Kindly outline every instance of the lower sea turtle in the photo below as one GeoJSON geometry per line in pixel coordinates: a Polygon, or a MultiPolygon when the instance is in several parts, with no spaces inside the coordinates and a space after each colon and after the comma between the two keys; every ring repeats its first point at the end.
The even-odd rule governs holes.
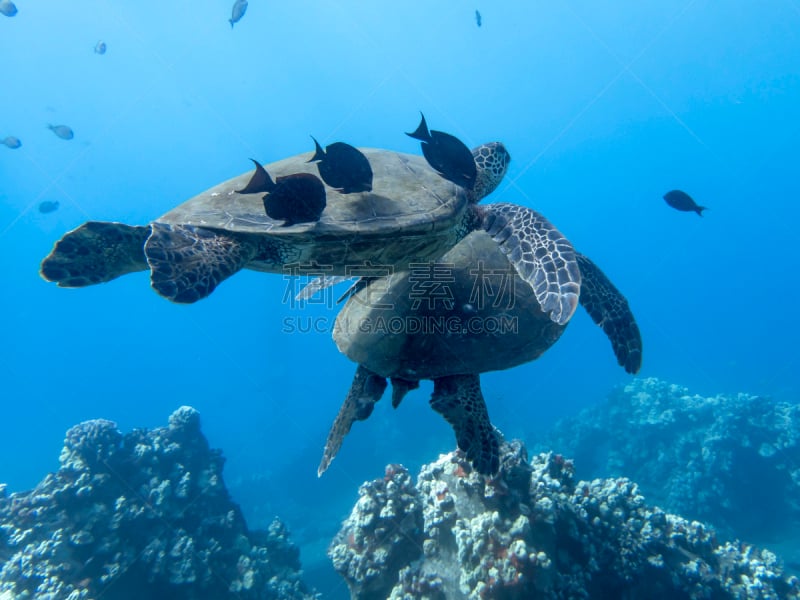
{"type": "MultiPolygon", "coordinates": [[[[577,304],[580,273],[568,242],[555,229],[543,227],[524,207],[502,203],[483,206],[476,203],[496,188],[506,171],[510,156],[503,145],[495,141],[472,150],[479,176],[469,191],[440,176],[422,157],[380,149],[361,149],[373,171],[372,190],[345,194],[326,185],[327,203],[318,220],[286,225],[265,215],[262,193],[237,193],[249,188],[250,172],[228,180],[190,199],[147,225],[133,226],[120,223],[90,221],[65,235],[42,262],[41,277],[64,287],[79,287],[108,281],[124,274],[149,269],[152,288],[170,300],[187,304],[208,296],[220,282],[243,268],[267,272],[285,272],[288,264],[334,275],[349,275],[352,268],[367,263],[400,269],[441,256],[471,230],[484,229],[490,233],[526,282],[535,290],[537,300],[554,321],[567,322],[577,304]]],[[[313,173],[319,168],[308,160],[313,157],[309,152],[266,165],[266,171],[276,178],[303,173],[313,173]]]]}
{"type": "MultiPolygon", "coordinates": [[[[457,443],[481,474],[495,473],[499,465],[499,437],[490,422],[480,386],[479,373],[509,368],[537,358],[559,339],[566,325],[555,322],[541,309],[533,291],[522,281],[492,239],[484,231],[473,231],[423,273],[408,272],[357,283],[336,319],[332,336],[340,351],[359,365],[348,394],[329,435],[318,473],[325,472],[354,421],[366,419],[387,387],[386,378],[392,380],[392,404],[396,407],[408,391],[417,387],[420,380],[433,380],[432,408],[444,416],[455,430],[457,443]]],[[[640,333],[626,299],[591,260],[575,251],[581,274],[580,303],[609,338],[618,362],[629,374],[638,372],[643,354],[640,333]]]]}

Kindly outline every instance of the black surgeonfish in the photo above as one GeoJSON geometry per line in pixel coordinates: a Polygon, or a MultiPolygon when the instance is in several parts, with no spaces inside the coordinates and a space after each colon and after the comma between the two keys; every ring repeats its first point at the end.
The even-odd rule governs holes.
{"type": "Polygon", "coordinates": [[[480,12],[476,9],[475,12],[475,19],[478,27],[481,27],[482,23],[482,17],[480,12]]]}
{"type": "Polygon", "coordinates": [[[323,182],[313,174],[300,173],[276,178],[275,187],[263,199],[267,216],[274,219],[284,219],[283,227],[299,223],[318,221],[326,205],[326,195],[323,182]]]}
{"type": "Polygon", "coordinates": [[[680,190],[672,190],[664,195],[664,199],[668,205],[680,211],[695,212],[700,216],[702,216],[702,211],[707,209],[707,207],[698,205],[688,194],[680,190]]]}
{"type": "Polygon", "coordinates": [[[421,141],[422,152],[430,166],[446,179],[469,190],[473,188],[477,175],[477,170],[472,153],[468,147],[457,138],[449,134],[435,130],[429,131],[423,114],[421,112],[421,123],[413,133],[406,133],[411,137],[421,141]]]}
{"type": "Polygon", "coordinates": [[[317,161],[318,170],[323,181],[329,186],[344,194],[372,190],[373,173],[367,157],[356,148],[343,142],[336,142],[327,146],[324,151],[316,139],[312,135],[315,145],[315,154],[308,162],[317,161]]]}
{"type": "Polygon", "coordinates": [[[255,172],[246,186],[236,193],[245,194],[267,192],[263,199],[264,206],[267,216],[273,219],[284,219],[283,226],[288,226],[298,223],[318,221],[326,205],[326,195],[324,185],[320,179],[312,174],[300,173],[279,177],[273,182],[268,173],[258,161],[251,159],[255,165],[255,172]]]}

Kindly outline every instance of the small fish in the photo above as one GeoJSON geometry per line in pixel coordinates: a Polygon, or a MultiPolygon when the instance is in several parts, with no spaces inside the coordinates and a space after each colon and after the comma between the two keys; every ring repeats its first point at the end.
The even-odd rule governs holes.
{"type": "Polygon", "coordinates": [[[21,141],[17,138],[13,136],[8,136],[3,139],[0,143],[11,149],[16,149],[21,147],[21,141]]]}
{"type": "Polygon", "coordinates": [[[51,213],[55,211],[59,208],[60,204],[58,201],[51,201],[47,200],[42,202],[38,205],[38,209],[40,213],[51,213]]]}
{"type": "Polygon", "coordinates": [[[326,184],[344,194],[367,191],[372,191],[373,172],[368,160],[364,154],[351,145],[341,142],[336,142],[329,145],[323,150],[317,140],[312,136],[315,144],[315,154],[308,162],[318,161],[317,164],[320,175],[326,184]]]}
{"type": "Polygon", "coordinates": [[[665,194],[664,198],[668,205],[676,209],[676,210],[689,212],[694,211],[700,216],[702,216],[702,211],[707,209],[707,207],[698,205],[689,195],[682,191],[678,190],[672,190],[665,194]]]}
{"type": "Polygon", "coordinates": [[[94,52],[97,54],[102,55],[106,53],[107,47],[106,43],[101,40],[96,43],[96,44],[94,48],[94,52]]]}
{"type": "Polygon", "coordinates": [[[478,27],[482,27],[482,19],[481,14],[476,8],[475,13],[475,19],[478,27]]]}
{"type": "Polygon", "coordinates": [[[457,138],[449,134],[435,130],[429,131],[423,114],[421,112],[421,123],[413,133],[406,133],[411,137],[421,141],[422,152],[430,166],[446,179],[469,190],[473,188],[477,175],[477,171],[472,153],[468,147],[457,138]]]}
{"type": "Polygon", "coordinates": [[[235,0],[235,1],[232,7],[232,15],[229,21],[232,28],[244,15],[247,9],[248,5],[248,0],[235,0]]]}
{"type": "Polygon", "coordinates": [[[65,140],[69,140],[73,139],[74,135],[73,130],[69,127],[65,125],[48,125],[48,128],[52,131],[60,138],[65,140]]]}
{"type": "Polygon", "coordinates": [[[318,221],[326,205],[326,195],[323,182],[313,174],[301,173],[276,178],[274,182],[261,164],[256,159],[251,159],[255,166],[255,172],[246,186],[236,193],[247,194],[267,192],[263,199],[264,206],[267,216],[273,219],[284,219],[283,226],[288,226],[298,223],[318,221]]]}
{"type": "Polygon", "coordinates": [[[16,15],[18,11],[14,3],[9,0],[0,0],[0,13],[8,17],[12,17],[16,15]]]}
{"type": "Polygon", "coordinates": [[[313,174],[299,173],[281,177],[277,177],[273,188],[263,199],[266,215],[274,219],[284,219],[283,226],[288,226],[298,223],[318,221],[326,205],[326,195],[323,182],[313,174]]]}

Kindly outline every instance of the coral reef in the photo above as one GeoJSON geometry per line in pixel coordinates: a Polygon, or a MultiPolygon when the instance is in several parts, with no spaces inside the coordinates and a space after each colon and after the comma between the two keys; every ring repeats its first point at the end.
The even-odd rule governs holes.
{"type": "Polygon", "coordinates": [[[689,394],[688,389],[655,379],[639,379],[612,392],[607,401],[560,422],[536,448],[556,450],[575,459],[581,477],[589,478],[625,475],[637,481],[649,500],[673,512],[710,522],[725,535],[755,540],[778,540],[789,528],[800,533],[800,406],[775,402],[767,398],[745,395],[704,397],[689,394]]]}
{"type": "Polygon", "coordinates": [[[800,581],[784,575],[776,555],[737,541],[719,541],[711,528],[647,505],[636,484],[625,478],[575,481],[573,462],[553,453],[539,454],[529,464],[525,448],[517,441],[504,445],[500,476],[490,480],[474,472],[461,452],[453,452],[422,468],[415,487],[408,472],[397,464],[390,467],[383,478],[361,485],[359,499],[328,551],[335,568],[346,579],[354,599],[531,599],[623,598],[632,599],[735,599],[800,598],[800,581]]]}
{"type": "Polygon", "coordinates": [[[169,427],[121,433],[112,421],[94,420],[77,425],[67,432],[58,471],[48,475],[30,492],[7,494],[0,490],[0,600],[29,598],[59,600],[168,598],[175,599],[224,598],[261,599],[300,599],[315,598],[301,582],[299,554],[282,523],[276,519],[267,531],[249,532],[237,505],[231,501],[222,477],[224,459],[218,450],[210,449],[200,429],[199,413],[190,407],[181,407],[169,417],[169,427]]]}

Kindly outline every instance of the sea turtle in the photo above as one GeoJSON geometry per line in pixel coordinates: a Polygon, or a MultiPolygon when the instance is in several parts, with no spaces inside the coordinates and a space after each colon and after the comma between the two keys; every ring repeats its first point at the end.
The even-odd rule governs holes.
{"type": "MultiPolygon", "coordinates": [[[[392,403],[396,408],[404,396],[422,380],[433,380],[432,407],[454,427],[457,443],[480,473],[491,474],[497,471],[499,458],[499,438],[490,422],[480,386],[479,373],[509,368],[537,358],[559,339],[567,324],[552,321],[541,309],[535,295],[510,266],[508,260],[485,231],[473,231],[434,263],[434,268],[421,273],[407,272],[358,283],[334,322],[333,338],[340,351],[359,365],[348,394],[330,432],[318,472],[321,476],[337,453],[354,420],[366,420],[387,386],[386,378],[392,380],[392,403]]],[[[626,299],[591,260],[575,251],[581,274],[580,303],[609,338],[618,362],[629,374],[638,372],[643,354],[640,333],[626,299]]]]}
{"type": "MultiPolygon", "coordinates": [[[[64,287],[79,287],[108,281],[126,273],[150,269],[151,286],[161,295],[175,302],[190,303],[209,295],[221,281],[243,268],[267,272],[285,272],[288,264],[326,269],[330,275],[349,275],[353,267],[368,263],[398,269],[439,257],[472,229],[487,229],[533,289],[540,304],[557,322],[567,322],[577,304],[579,272],[568,242],[556,230],[532,218],[527,208],[509,204],[477,205],[479,201],[496,188],[506,171],[510,157],[502,143],[492,142],[472,150],[479,177],[469,191],[442,177],[421,157],[382,149],[361,149],[373,171],[372,190],[345,194],[327,186],[327,204],[318,221],[286,225],[265,215],[262,193],[236,193],[248,187],[249,172],[220,184],[192,198],[144,227],[119,223],[90,221],[65,235],[42,262],[41,277],[64,287]]],[[[301,173],[316,173],[318,166],[308,162],[312,155],[308,152],[264,166],[274,178],[301,173]]]]}

